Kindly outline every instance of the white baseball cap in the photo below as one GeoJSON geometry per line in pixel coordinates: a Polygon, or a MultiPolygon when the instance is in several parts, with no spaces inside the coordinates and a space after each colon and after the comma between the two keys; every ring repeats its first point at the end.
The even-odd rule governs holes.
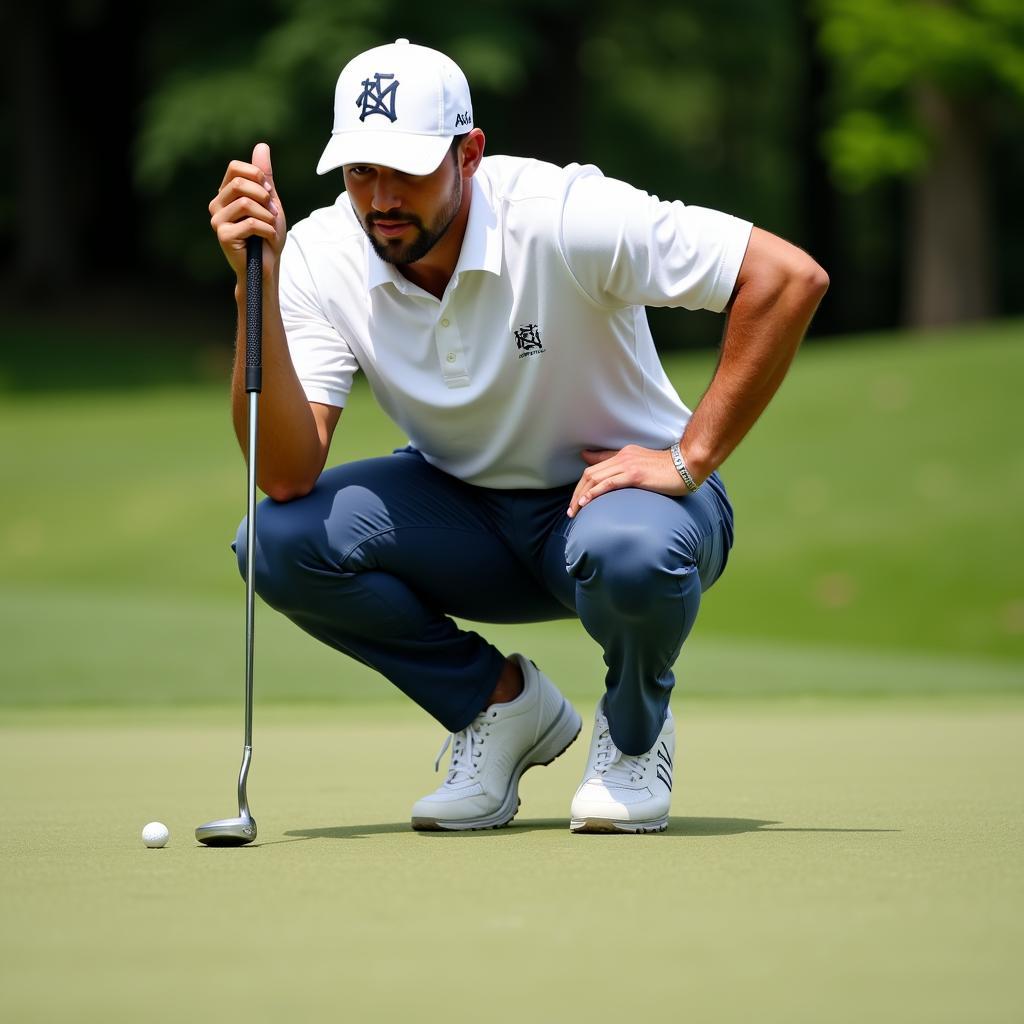
{"type": "Polygon", "coordinates": [[[408,39],[398,39],[394,43],[373,48],[353,58],[341,72],[336,87],[333,133],[319,161],[316,172],[320,175],[345,164],[379,165],[412,174],[429,174],[438,168],[449,148],[454,135],[470,131],[474,125],[469,87],[463,72],[451,59],[436,50],[410,43],[408,39]]]}

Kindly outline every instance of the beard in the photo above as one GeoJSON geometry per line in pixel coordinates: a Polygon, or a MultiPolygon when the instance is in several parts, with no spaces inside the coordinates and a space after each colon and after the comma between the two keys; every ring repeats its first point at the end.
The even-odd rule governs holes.
{"type": "Polygon", "coordinates": [[[463,190],[461,176],[456,175],[456,181],[448,200],[428,226],[418,217],[410,213],[391,214],[387,213],[371,213],[366,215],[363,228],[377,256],[383,261],[396,265],[413,264],[427,255],[447,231],[461,207],[463,190]],[[409,223],[416,232],[412,240],[407,242],[396,239],[380,241],[373,235],[372,226],[378,220],[401,220],[409,223]]]}

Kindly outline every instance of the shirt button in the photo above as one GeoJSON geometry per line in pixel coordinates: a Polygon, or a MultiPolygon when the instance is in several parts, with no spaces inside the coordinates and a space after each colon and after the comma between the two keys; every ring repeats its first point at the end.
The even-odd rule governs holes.
{"type": "Polygon", "coordinates": [[[445,318],[441,320],[441,325],[446,328],[450,326],[450,320],[446,318],[445,318]]]}
{"type": "Polygon", "coordinates": [[[446,358],[449,363],[453,363],[456,359],[456,354],[453,352],[448,352],[446,358]]]}

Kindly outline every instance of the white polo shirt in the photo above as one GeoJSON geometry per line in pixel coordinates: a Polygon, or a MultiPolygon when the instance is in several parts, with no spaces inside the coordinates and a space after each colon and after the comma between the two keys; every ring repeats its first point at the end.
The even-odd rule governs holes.
{"type": "Polygon", "coordinates": [[[431,464],[472,484],[496,488],[550,488],[576,481],[584,469],[581,449],[618,449],[630,443],[663,450],[680,438],[690,414],[664,373],[647,322],[644,305],[722,311],[730,299],[752,225],[721,212],[660,200],[587,166],[560,167],[533,160],[499,156],[485,158],[472,182],[473,193],[465,238],[456,270],[441,300],[407,280],[374,253],[345,195],[291,228],[282,256],[280,298],[291,357],[309,401],[344,407],[355,370],[362,369],[378,402],[431,464]]]}

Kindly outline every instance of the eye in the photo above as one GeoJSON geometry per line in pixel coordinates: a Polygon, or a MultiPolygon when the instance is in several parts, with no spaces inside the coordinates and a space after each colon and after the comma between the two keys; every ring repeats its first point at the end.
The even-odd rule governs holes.
{"type": "Polygon", "coordinates": [[[366,165],[351,165],[344,170],[347,175],[358,177],[365,177],[373,172],[373,168],[366,165]]]}

